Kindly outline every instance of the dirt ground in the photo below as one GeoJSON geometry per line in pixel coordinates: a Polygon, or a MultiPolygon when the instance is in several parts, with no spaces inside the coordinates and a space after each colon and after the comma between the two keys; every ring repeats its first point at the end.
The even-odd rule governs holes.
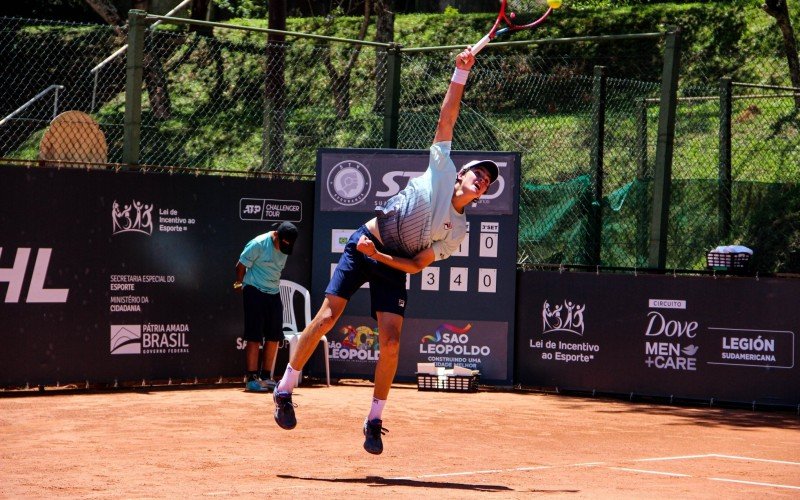
{"type": "Polygon", "coordinates": [[[239,387],[0,397],[0,496],[6,498],[334,498],[491,498],[569,497],[578,498],[800,498],[800,418],[796,413],[663,405],[539,393],[483,392],[464,394],[418,391],[415,385],[395,384],[384,412],[385,450],[381,456],[368,455],[362,448],[361,425],[371,402],[371,385],[353,382],[331,386],[300,387],[295,393],[299,426],[288,432],[273,423],[271,395],[247,393],[239,387]]]}

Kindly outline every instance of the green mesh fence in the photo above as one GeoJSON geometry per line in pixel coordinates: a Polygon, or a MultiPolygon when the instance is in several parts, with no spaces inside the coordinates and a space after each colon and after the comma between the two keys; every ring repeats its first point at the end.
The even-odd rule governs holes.
{"type": "Polygon", "coordinates": [[[670,202],[669,250],[667,267],[675,269],[702,269],[706,263],[706,252],[720,245],[738,244],[754,249],[753,269],[762,272],[796,272],[798,219],[790,216],[796,203],[781,194],[795,192],[800,176],[800,115],[792,92],[785,88],[733,83],[729,95],[730,108],[727,119],[723,119],[719,85],[699,88],[684,88],[678,103],[675,152],[672,173],[673,190],[670,202]],[[721,151],[721,145],[727,140],[729,145],[728,159],[721,151]]]}
{"type": "MultiPolygon", "coordinates": [[[[518,263],[527,266],[594,266],[639,269],[648,267],[664,44],[659,37],[509,46],[482,51],[470,78],[454,140],[454,149],[521,152],[522,162],[518,263]],[[602,101],[595,71],[604,66],[602,101]],[[602,136],[597,120],[599,110],[605,115],[602,136]]],[[[213,36],[201,36],[181,26],[161,26],[145,35],[139,163],[152,170],[185,168],[232,175],[260,172],[313,176],[318,147],[380,148],[385,146],[389,59],[385,48],[287,36],[284,43],[268,43],[265,32],[215,28],[213,36]]],[[[728,171],[721,167],[721,86],[714,75],[693,76],[691,85],[678,89],[667,240],[667,269],[705,270],[705,253],[719,244],[743,244],[755,249],[754,266],[761,272],[798,272],[800,148],[797,101],[791,88],[731,84],[728,171]]],[[[0,156],[7,160],[80,167],[118,165],[124,162],[127,29],[0,18],[0,96],[0,156]],[[87,147],[98,134],[87,124],[68,123],[69,134],[53,137],[53,119],[67,111],[79,111],[92,118],[105,144],[87,147]],[[43,156],[43,144],[59,150],[59,158],[43,156]]],[[[424,149],[430,145],[457,49],[450,47],[437,50],[401,50],[397,143],[398,148],[424,149]]],[[[777,56],[771,84],[788,85],[781,59],[777,56]]]]}

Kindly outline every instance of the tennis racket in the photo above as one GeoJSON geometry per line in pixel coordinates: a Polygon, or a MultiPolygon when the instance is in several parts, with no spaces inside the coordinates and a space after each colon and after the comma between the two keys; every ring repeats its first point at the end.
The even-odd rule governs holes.
{"type": "Polygon", "coordinates": [[[542,6],[546,3],[542,0],[501,0],[499,14],[494,24],[489,32],[470,49],[475,56],[492,40],[498,36],[536,27],[548,17],[553,10],[561,7],[561,0],[547,0],[548,9],[544,13],[540,14],[542,6]],[[501,23],[506,25],[501,28],[501,23]]]}

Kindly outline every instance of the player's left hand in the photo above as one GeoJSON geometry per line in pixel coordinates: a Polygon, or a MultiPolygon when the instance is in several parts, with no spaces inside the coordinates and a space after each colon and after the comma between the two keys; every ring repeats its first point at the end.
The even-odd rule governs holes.
{"type": "Polygon", "coordinates": [[[371,258],[377,251],[375,247],[374,242],[364,235],[359,238],[357,245],[357,250],[362,253],[371,258]]]}

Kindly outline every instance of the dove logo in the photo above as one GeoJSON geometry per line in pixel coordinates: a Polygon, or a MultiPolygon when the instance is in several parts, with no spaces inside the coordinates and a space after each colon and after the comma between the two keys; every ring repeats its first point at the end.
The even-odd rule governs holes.
{"type": "Polygon", "coordinates": [[[645,363],[649,368],[691,371],[696,371],[697,359],[692,355],[696,354],[699,348],[695,345],[691,345],[683,347],[679,344],[666,342],[646,342],[645,349],[646,356],[645,363]]]}
{"type": "Polygon", "coordinates": [[[650,319],[645,335],[650,336],[681,337],[694,338],[697,333],[698,323],[695,321],[688,321],[682,322],[675,320],[668,320],[659,312],[652,311],[647,314],[650,319]]]}
{"type": "Polygon", "coordinates": [[[680,341],[683,337],[689,342],[697,336],[698,322],[694,321],[680,321],[667,319],[660,312],[652,311],[647,314],[649,319],[645,334],[648,339],[645,343],[645,364],[650,368],[673,370],[696,371],[697,361],[695,356],[700,348],[692,343],[681,345],[680,341]],[[665,341],[656,341],[653,337],[662,337],[665,341]]]}

